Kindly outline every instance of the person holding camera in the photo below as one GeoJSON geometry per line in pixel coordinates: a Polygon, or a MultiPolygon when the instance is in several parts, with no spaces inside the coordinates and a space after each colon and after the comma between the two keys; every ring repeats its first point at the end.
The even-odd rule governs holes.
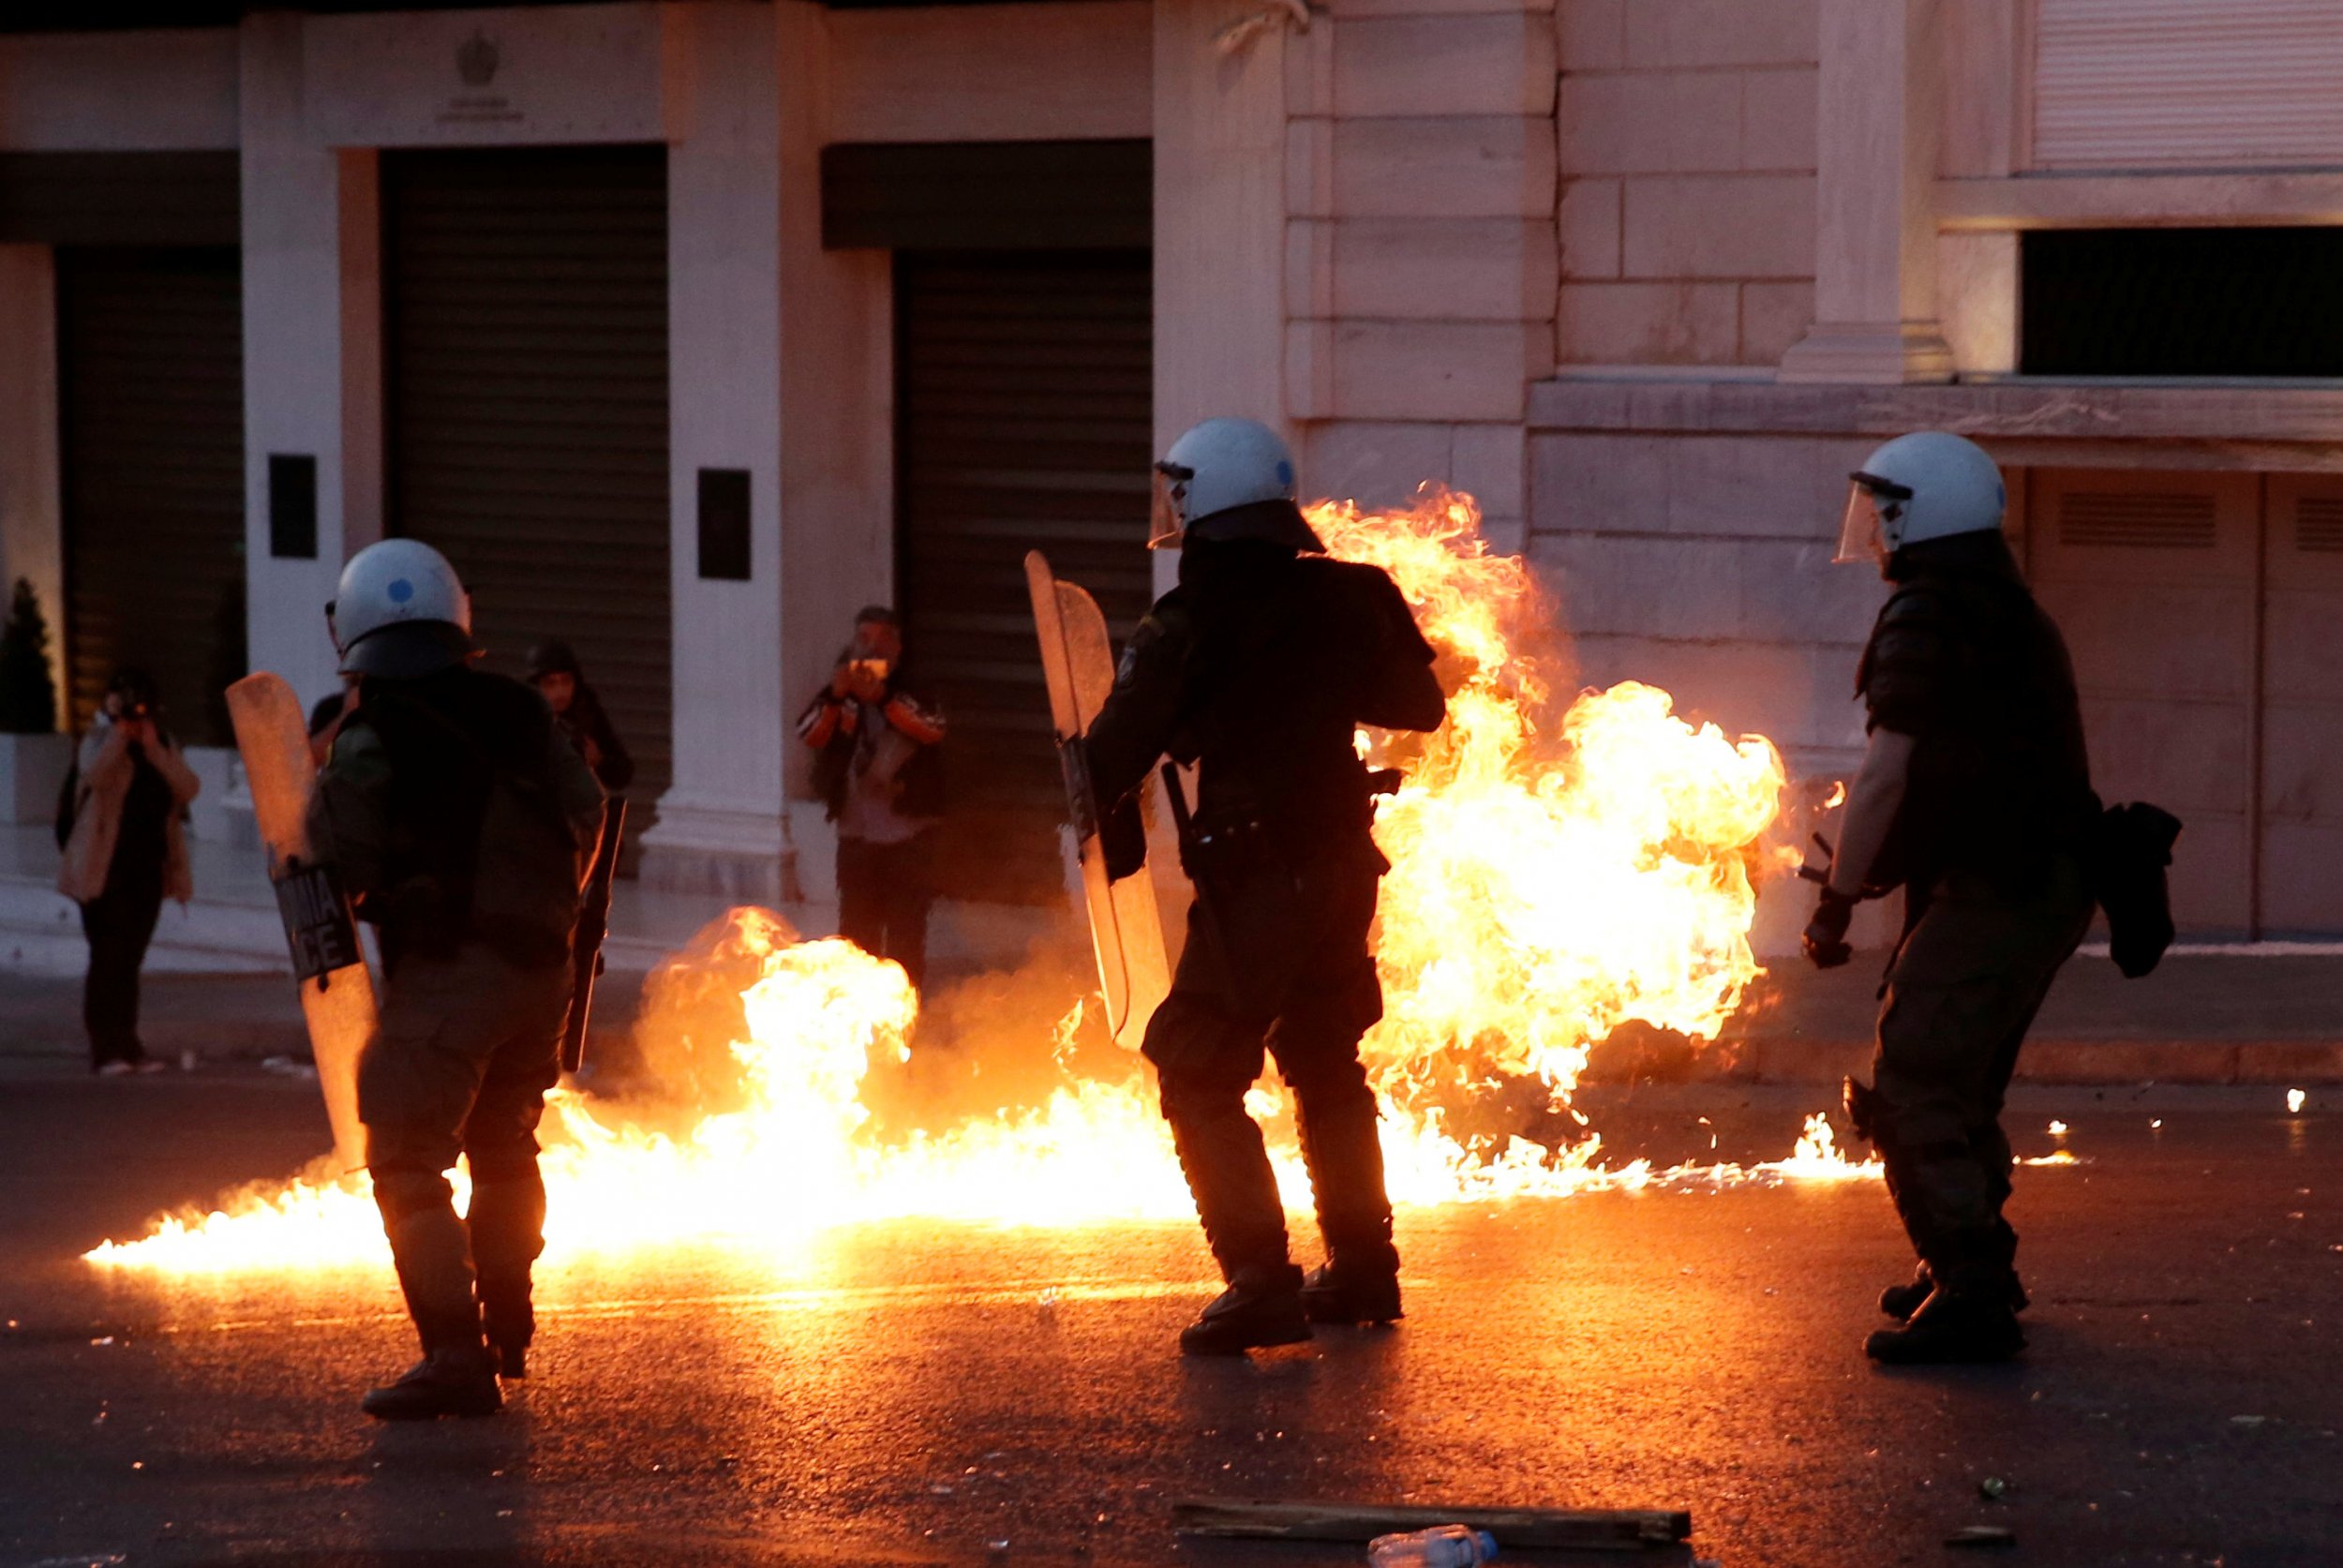
{"type": "Polygon", "coordinates": [[[165,1064],[146,1058],[139,1030],[141,969],[165,897],[187,903],[192,896],[191,872],[181,824],[186,806],[199,794],[200,783],[162,723],[155,681],[144,671],[126,667],[115,674],[78,753],[66,812],[58,824],[64,856],[57,889],[78,903],[90,954],[82,1005],[94,1071],[104,1076],[162,1070],[165,1064]]]}
{"type": "Polygon", "coordinates": [[[858,613],[852,640],[827,683],[798,720],[798,736],[817,753],[813,780],[839,833],[840,933],[869,953],[898,962],[916,989],[924,982],[927,923],[933,899],[933,830],[943,814],[939,745],[946,732],[941,715],[916,700],[904,685],[901,618],[889,607],[871,605],[858,613]]]}

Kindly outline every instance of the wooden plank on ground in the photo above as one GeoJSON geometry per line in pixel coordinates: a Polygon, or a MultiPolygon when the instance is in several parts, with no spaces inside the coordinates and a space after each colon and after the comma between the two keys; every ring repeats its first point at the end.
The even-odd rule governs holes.
{"type": "Polygon", "coordinates": [[[1174,1501],[1172,1516],[1175,1531],[1209,1537],[1363,1543],[1380,1535],[1455,1523],[1489,1531],[1501,1548],[1561,1548],[1586,1550],[1630,1550],[1676,1545],[1689,1539],[1692,1526],[1689,1511],[1454,1507],[1216,1499],[1174,1501]]]}

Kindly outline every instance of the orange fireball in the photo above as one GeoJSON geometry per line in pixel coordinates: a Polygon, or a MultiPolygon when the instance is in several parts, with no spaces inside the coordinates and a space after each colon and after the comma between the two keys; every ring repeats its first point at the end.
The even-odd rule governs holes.
{"type": "MultiPolygon", "coordinates": [[[[1460,1136],[1457,1114],[1497,1085],[1530,1083],[1552,1109],[1565,1109],[1592,1047],[1631,1019],[1711,1041],[1761,971],[1749,944],[1765,838],[1782,810],[1784,767],[1771,743],[1679,717],[1666,692],[1634,682],[1572,695],[1566,652],[1527,561],[1489,552],[1470,497],[1428,488],[1413,507],[1382,513],[1326,502],[1307,510],[1333,554],[1389,570],[1439,652],[1450,713],[1442,729],[1425,738],[1360,737],[1366,753],[1405,775],[1380,811],[1375,836],[1391,861],[1375,943],[1388,1007],[1363,1047],[1385,1112],[1383,1137],[1394,1199],[1415,1205],[1748,1175],[1735,1167],[1658,1172],[1641,1162],[1607,1169],[1590,1134],[1558,1150],[1518,1136],[1460,1136]]],[[[1144,1071],[1127,1056],[1104,1079],[1065,1070],[1082,1003],[1071,995],[1058,1029],[1059,1083],[1037,1102],[881,1134],[871,1124],[872,1077],[906,1054],[917,1002],[900,969],[838,940],[803,941],[776,915],[737,909],[654,978],[644,1053],[685,1104],[632,1104],[556,1092],[545,1125],[550,1262],[698,1239],[773,1250],[839,1224],[914,1216],[1047,1226],[1187,1215],[1190,1203],[1144,1071]]],[[[142,1240],[98,1247],[91,1262],[182,1273],[386,1261],[362,1177],[249,1188],[211,1212],[165,1218],[142,1240]]],[[[1795,1157],[1765,1173],[1830,1176],[1851,1172],[1817,1116],[1795,1157]]],[[[1277,1122],[1279,1179],[1297,1208],[1308,1200],[1289,1122],[1277,1122]]],[[[1278,1097],[1261,1090],[1257,1106],[1276,1120],[1278,1097]]]]}

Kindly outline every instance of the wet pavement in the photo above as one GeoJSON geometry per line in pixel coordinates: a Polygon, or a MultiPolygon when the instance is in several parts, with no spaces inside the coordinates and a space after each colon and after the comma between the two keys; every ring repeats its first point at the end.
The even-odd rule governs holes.
{"type": "MultiPolygon", "coordinates": [[[[784,1257],[698,1250],[569,1265],[548,1278],[536,1373],[496,1421],[385,1429],[356,1413],[355,1395],[412,1354],[387,1269],[188,1282],[96,1271],[77,1254],[166,1207],[294,1170],[324,1143],[313,1089],[252,1072],[99,1083],[47,1066],[13,1065],[0,1083],[0,1568],[35,1563],[437,1565],[529,1563],[1224,1563],[1299,1568],[1365,1560],[1356,1548],[1184,1543],[1168,1527],[1170,1501],[1192,1495],[1691,1510],[1692,1551],[1571,1560],[1826,1568],[1963,1561],[1942,1539],[1976,1523],[2014,1531],[2012,1560],[2048,1564],[2330,1564],[2342,1561],[2343,1095],[2319,1090],[2296,1117],[2275,1091],[2022,1091],[2012,1118],[2022,1155],[2049,1153],[2053,1115],[2081,1165],[2022,1171],[2014,1212],[2034,1298],[2031,1356],[2014,1367],[1879,1373],[1856,1349],[1905,1255],[1876,1182],[1655,1189],[1402,1216],[1409,1322],[1233,1363],[1181,1363],[1170,1338],[1209,1291],[1207,1259],[1185,1224],[1056,1232],[904,1223],[827,1234],[784,1257]]],[[[1781,1157],[1814,1092],[1709,1087],[1597,1095],[1595,1120],[1620,1154],[1781,1157]]]]}

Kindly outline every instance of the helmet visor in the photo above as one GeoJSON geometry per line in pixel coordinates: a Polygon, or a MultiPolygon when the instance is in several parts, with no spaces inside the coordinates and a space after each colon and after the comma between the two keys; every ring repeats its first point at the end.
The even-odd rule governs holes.
{"type": "Polygon", "coordinates": [[[1186,522],[1186,487],[1193,475],[1192,470],[1167,463],[1157,463],[1154,469],[1151,500],[1149,548],[1180,548],[1186,522]]]}
{"type": "Polygon", "coordinates": [[[1876,566],[1883,565],[1887,558],[1878,495],[1859,478],[1852,478],[1833,564],[1865,563],[1876,566]]]}

